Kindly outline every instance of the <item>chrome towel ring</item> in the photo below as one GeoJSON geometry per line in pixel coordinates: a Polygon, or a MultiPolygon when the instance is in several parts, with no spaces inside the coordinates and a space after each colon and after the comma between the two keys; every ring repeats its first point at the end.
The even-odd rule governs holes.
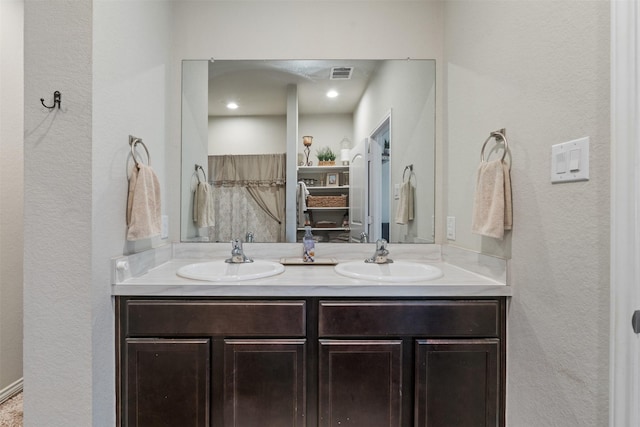
{"type": "Polygon", "coordinates": [[[135,146],[140,143],[143,147],[146,153],[147,159],[147,163],[150,167],[150,155],[148,150],[146,146],[143,142],[142,139],[129,135],[129,143],[131,147],[131,155],[137,166],[141,163],[136,157],[136,155],[135,146]]]}
{"type": "Polygon", "coordinates": [[[407,171],[408,169],[410,173],[409,176],[409,181],[411,178],[412,173],[413,175],[413,164],[411,164],[406,166],[405,167],[403,173],[403,177],[402,181],[405,182],[405,175],[407,171]]]}
{"type": "Polygon", "coordinates": [[[207,182],[207,177],[204,169],[201,165],[195,164],[195,168],[196,176],[197,178],[199,183],[203,181],[200,180],[200,174],[199,176],[198,170],[201,170],[204,177],[204,182],[207,182]]]}
{"type": "Polygon", "coordinates": [[[501,140],[504,145],[504,151],[501,159],[503,162],[509,149],[508,144],[506,137],[506,128],[499,129],[501,130],[491,132],[489,137],[485,141],[482,146],[481,153],[481,161],[484,162],[484,151],[487,144],[492,138],[496,140],[496,143],[500,143],[501,140]]]}

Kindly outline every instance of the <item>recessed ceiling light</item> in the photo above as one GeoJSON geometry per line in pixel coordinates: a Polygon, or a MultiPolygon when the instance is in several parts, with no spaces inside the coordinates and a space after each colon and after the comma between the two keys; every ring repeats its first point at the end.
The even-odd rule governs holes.
{"type": "Polygon", "coordinates": [[[227,108],[230,109],[234,110],[238,108],[239,107],[237,103],[233,102],[229,102],[227,105],[227,108]]]}
{"type": "Polygon", "coordinates": [[[337,91],[333,90],[331,90],[327,92],[326,96],[330,98],[334,98],[338,96],[339,95],[337,91]]]}

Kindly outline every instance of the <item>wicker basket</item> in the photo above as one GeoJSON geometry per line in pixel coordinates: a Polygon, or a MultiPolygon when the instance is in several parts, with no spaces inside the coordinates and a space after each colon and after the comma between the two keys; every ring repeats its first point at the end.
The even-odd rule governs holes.
{"type": "Polygon", "coordinates": [[[347,207],[347,195],[334,195],[330,196],[307,196],[307,207],[347,207]]]}

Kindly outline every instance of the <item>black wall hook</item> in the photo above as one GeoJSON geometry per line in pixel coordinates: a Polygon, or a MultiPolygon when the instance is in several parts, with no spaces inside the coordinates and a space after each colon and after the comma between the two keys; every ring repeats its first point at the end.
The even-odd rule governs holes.
{"type": "Polygon", "coordinates": [[[59,91],[55,91],[54,94],[53,106],[48,106],[44,104],[44,98],[40,99],[42,104],[45,108],[52,109],[56,107],[59,109],[61,108],[61,94],[59,91]]]}

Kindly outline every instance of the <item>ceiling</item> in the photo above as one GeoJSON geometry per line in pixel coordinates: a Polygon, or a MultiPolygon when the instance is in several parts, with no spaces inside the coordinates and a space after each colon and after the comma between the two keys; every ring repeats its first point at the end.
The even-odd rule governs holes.
{"type": "Polygon", "coordinates": [[[286,111],[287,85],[294,84],[298,86],[298,109],[300,114],[341,114],[353,112],[377,67],[382,61],[376,60],[221,60],[209,62],[209,116],[220,116],[285,115],[286,111]],[[350,79],[344,80],[330,80],[332,67],[354,67],[350,79]],[[235,110],[230,110],[225,107],[230,100],[236,102],[240,107],[235,110]],[[328,98],[326,94],[331,88],[340,93],[336,98],[328,98]]]}

